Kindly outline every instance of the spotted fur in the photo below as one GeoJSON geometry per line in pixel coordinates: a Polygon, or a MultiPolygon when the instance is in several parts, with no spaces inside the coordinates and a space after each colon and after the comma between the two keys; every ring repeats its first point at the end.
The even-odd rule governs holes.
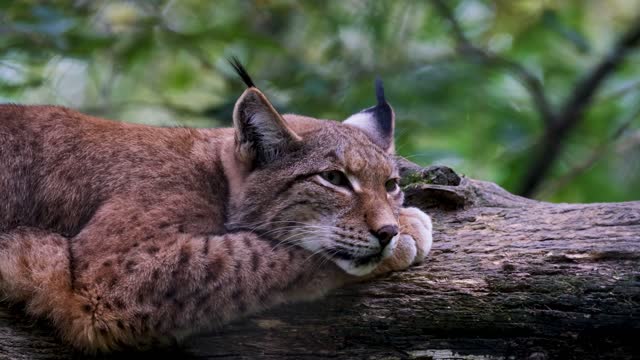
{"type": "Polygon", "coordinates": [[[223,324],[237,318],[285,302],[314,299],[343,284],[410,266],[426,257],[431,244],[431,224],[428,216],[416,209],[402,207],[403,195],[390,181],[398,177],[389,130],[393,124],[392,111],[365,111],[356,125],[293,115],[280,115],[258,89],[252,86],[240,97],[234,111],[234,129],[158,128],[117,122],[91,117],[63,107],[0,105],[0,297],[25,304],[29,314],[50,319],[63,339],[82,351],[93,352],[166,343],[223,324]],[[383,241],[380,228],[401,232],[383,241]],[[332,170],[344,175],[337,184],[332,170]]]}

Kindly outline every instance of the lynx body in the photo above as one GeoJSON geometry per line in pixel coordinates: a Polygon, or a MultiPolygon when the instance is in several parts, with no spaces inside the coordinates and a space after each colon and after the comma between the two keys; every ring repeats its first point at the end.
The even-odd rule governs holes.
{"type": "Polygon", "coordinates": [[[25,304],[29,314],[50,319],[63,339],[84,352],[109,351],[123,347],[142,347],[183,337],[281,303],[314,299],[341,285],[412,265],[425,258],[431,246],[431,221],[418,209],[402,207],[403,196],[397,184],[398,173],[393,156],[393,112],[378,87],[378,106],[359,112],[343,123],[294,115],[280,116],[240,67],[239,71],[249,86],[239,99],[234,110],[234,129],[156,128],[97,119],[63,107],[0,105],[0,297],[25,304]]]}

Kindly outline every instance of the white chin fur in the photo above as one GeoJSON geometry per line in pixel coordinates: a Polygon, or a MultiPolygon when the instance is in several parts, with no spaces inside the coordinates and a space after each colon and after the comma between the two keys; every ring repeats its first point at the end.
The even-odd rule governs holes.
{"type": "Polygon", "coordinates": [[[400,236],[399,234],[395,236],[394,236],[391,241],[385,248],[382,253],[382,259],[388,258],[388,257],[392,255],[397,245],[400,236]]]}
{"type": "Polygon", "coordinates": [[[347,273],[351,275],[358,276],[363,276],[368,274],[372,272],[376,268],[379,263],[378,262],[374,262],[364,265],[356,266],[352,261],[341,259],[337,259],[333,261],[342,269],[347,273]]]}
{"type": "MultiPolygon", "coordinates": [[[[364,265],[356,265],[351,261],[343,259],[335,259],[334,262],[342,269],[347,273],[351,275],[358,276],[362,276],[366,275],[370,273],[378,266],[380,262],[372,262],[368,264],[364,265]]],[[[381,259],[385,259],[392,255],[397,245],[400,236],[397,234],[385,248],[382,253],[381,259]]]]}

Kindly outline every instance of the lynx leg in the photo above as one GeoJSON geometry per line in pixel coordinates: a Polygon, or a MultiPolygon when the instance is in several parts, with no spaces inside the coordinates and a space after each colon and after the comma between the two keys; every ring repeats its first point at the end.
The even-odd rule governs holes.
{"type": "Polygon", "coordinates": [[[6,298],[12,301],[29,301],[29,305],[36,313],[40,303],[54,301],[65,301],[71,289],[71,279],[69,270],[68,245],[68,240],[64,237],[39,229],[22,227],[0,234],[0,290],[6,298]],[[45,290],[50,291],[50,300],[44,301],[40,297],[45,290]]]}
{"type": "MultiPolygon", "coordinates": [[[[221,236],[172,235],[153,243],[146,243],[129,252],[98,255],[89,263],[83,263],[80,258],[74,261],[75,280],[72,285],[67,239],[38,230],[21,230],[1,235],[0,272],[2,277],[1,288],[13,301],[26,301],[29,314],[48,317],[58,329],[62,337],[77,348],[89,353],[107,351],[124,347],[139,347],[176,340],[197,331],[212,327],[279,303],[317,298],[340,284],[334,273],[321,271],[318,262],[310,258],[307,251],[297,248],[279,247],[250,233],[237,233],[221,236]]],[[[337,272],[337,267],[325,264],[337,272]]]]}
{"type": "Polygon", "coordinates": [[[91,338],[92,319],[87,314],[81,298],[73,291],[72,282],[69,240],[59,235],[39,229],[23,227],[0,234],[0,292],[4,298],[14,302],[25,302],[27,312],[35,316],[43,316],[47,317],[60,328],[67,331],[62,331],[62,335],[70,341],[75,341],[81,337],[80,332],[86,338],[91,338]],[[71,329],[83,329],[80,331],[69,331],[71,329]]]}

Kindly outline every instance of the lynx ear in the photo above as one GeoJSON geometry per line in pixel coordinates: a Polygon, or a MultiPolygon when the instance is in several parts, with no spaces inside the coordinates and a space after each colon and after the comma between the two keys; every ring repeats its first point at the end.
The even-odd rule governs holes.
{"type": "Polygon", "coordinates": [[[302,139],[289,128],[282,117],[273,107],[264,95],[256,87],[249,87],[242,95],[235,104],[233,119],[235,130],[235,136],[236,150],[241,160],[251,162],[253,166],[260,166],[271,162],[284,152],[288,151],[297,142],[302,139]]]}
{"type": "Polygon", "coordinates": [[[248,87],[235,104],[233,115],[233,120],[235,131],[235,138],[236,152],[240,160],[254,167],[266,164],[274,160],[282,153],[288,150],[297,142],[302,139],[289,128],[284,120],[260,90],[257,89],[249,75],[237,58],[233,57],[228,60],[230,64],[248,87]]]}
{"type": "Polygon", "coordinates": [[[389,153],[394,153],[394,137],[395,115],[392,108],[385,99],[383,85],[381,80],[378,77],[375,82],[376,94],[378,105],[365,109],[349,117],[343,123],[363,129],[373,142],[389,153]]]}

